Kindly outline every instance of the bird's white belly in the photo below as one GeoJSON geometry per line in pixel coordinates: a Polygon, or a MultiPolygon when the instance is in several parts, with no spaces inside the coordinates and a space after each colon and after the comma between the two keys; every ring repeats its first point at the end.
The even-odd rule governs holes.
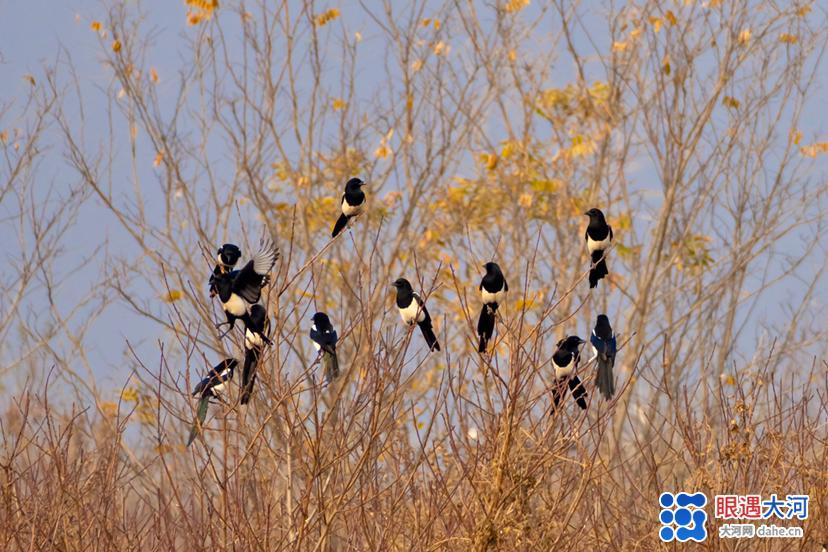
{"type": "Polygon", "coordinates": [[[416,300],[412,300],[409,306],[399,309],[403,322],[410,325],[422,321],[425,317],[416,300]]]}
{"type": "Polygon", "coordinates": [[[260,335],[251,331],[246,329],[245,332],[245,347],[248,349],[252,349],[255,347],[261,347],[264,345],[264,341],[260,335]]]}
{"type": "Polygon", "coordinates": [[[227,302],[223,304],[223,308],[231,314],[237,317],[241,317],[247,313],[247,304],[242,298],[235,294],[232,294],[227,302]]]}
{"type": "Polygon", "coordinates": [[[312,341],[312,343],[315,349],[318,351],[322,348],[321,347],[316,341],[312,341]]]}
{"type": "Polygon", "coordinates": [[[587,235],[587,244],[588,250],[590,254],[597,250],[604,250],[608,248],[611,242],[611,239],[609,235],[603,240],[597,241],[593,239],[587,235]]]}
{"type": "Polygon", "coordinates": [[[364,206],[364,202],[361,204],[354,206],[347,203],[347,200],[343,199],[341,207],[342,213],[348,216],[355,216],[361,214],[364,206]]]}
{"type": "Polygon", "coordinates": [[[227,382],[226,381],[216,385],[212,388],[212,392],[217,395],[223,394],[226,388],[227,384],[227,382]]]}
{"type": "Polygon", "coordinates": [[[496,303],[500,304],[504,301],[507,293],[503,290],[493,293],[489,292],[484,287],[481,291],[481,296],[484,303],[496,303]]]}
{"type": "Polygon", "coordinates": [[[568,376],[572,374],[574,370],[575,362],[571,361],[568,365],[563,367],[559,366],[553,362],[553,365],[555,369],[555,373],[557,380],[568,376]]]}

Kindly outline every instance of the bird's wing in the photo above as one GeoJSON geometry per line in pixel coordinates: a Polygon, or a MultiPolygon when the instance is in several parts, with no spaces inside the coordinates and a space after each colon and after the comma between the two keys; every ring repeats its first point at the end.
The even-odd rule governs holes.
{"type": "Polygon", "coordinates": [[[601,338],[597,336],[593,329],[593,332],[590,338],[590,341],[592,345],[599,353],[603,353],[605,349],[606,344],[601,338]]]}
{"type": "Polygon", "coordinates": [[[612,228],[609,224],[607,225],[609,232],[609,236],[611,242],[613,238],[613,233],[612,228]]]}
{"type": "Polygon", "coordinates": [[[253,267],[256,273],[263,276],[269,273],[279,256],[279,250],[273,243],[271,240],[266,238],[262,240],[259,251],[256,254],[253,259],[254,266],[253,267]]]}
{"type": "Polygon", "coordinates": [[[508,284],[506,278],[505,280],[505,276],[503,280],[504,284],[504,291],[508,292],[509,290],[508,284]]]}

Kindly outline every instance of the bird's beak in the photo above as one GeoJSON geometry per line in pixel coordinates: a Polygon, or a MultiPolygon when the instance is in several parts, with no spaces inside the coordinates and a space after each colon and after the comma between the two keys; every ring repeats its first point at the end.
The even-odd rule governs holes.
{"type": "Polygon", "coordinates": [[[588,216],[590,216],[589,212],[584,212],[583,215],[588,216]]]}

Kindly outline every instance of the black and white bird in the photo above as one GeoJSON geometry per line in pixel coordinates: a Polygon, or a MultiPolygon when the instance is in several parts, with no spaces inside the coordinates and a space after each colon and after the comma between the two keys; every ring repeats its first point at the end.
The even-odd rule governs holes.
{"type": "Polygon", "coordinates": [[[215,277],[214,281],[218,295],[227,318],[227,322],[216,325],[219,327],[226,324],[230,326],[228,332],[233,329],[236,320],[241,319],[248,326],[250,307],[260,300],[263,282],[279,257],[279,251],[271,241],[266,239],[261,242],[260,249],[253,258],[240,270],[221,274],[215,277]]]}
{"type": "Polygon", "coordinates": [[[433,330],[431,318],[421,297],[413,291],[411,284],[404,278],[399,278],[392,285],[396,290],[396,303],[403,321],[406,325],[411,326],[417,324],[420,328],[430,350],[440,351],[440,346],[433,330]]]}
{"type": "Polygon", "coordinates": [[[580,359],[580,346],[586,342],[577,336],[569,336],[556,344],[557,348],[552,358],[552,363],[555,370],[555,384],[553,388],[553,412],[557,410],[562,397],[565,392],[564,385],[568,386],[579,407],[583,409],[587,409],[586,397],[587,393],[576,373],[580,359]]]}
{"type": "Polygon", "coordinates": [[[599,314],[590,339],[597,366],[597,375],[596,384],[599,390],[606,400],[610,400],[615,392],[615,385],[613,373],[613,369],[616,355],[616,339],[608,318],[605,314],[599,314]]]}
{"type": "Polygon", "coordinates": [[[309,335],[317,351],[321,351],[321,362],[326,383],[330,384],[334,380],[339,376],[339,368],[336,347],[338,336],[327,314],[322,312],[316,312],[312,318],[312,323],[309,335]]]}
{"type": "Polygon", "coordinates": [[[210,298],[214,297],[217,293],[215,285],[215,278],[219,275],[230,272],[235,266],[241,256],[241,251],[239,247],[234,244],[227,243],[221,246],[217,251],[216,264],[209,280],[209,286],[210,298]]]}
{"type": "Polygon", "coordinates": [[[264,353],[265,346],[272,344],[267,335],[270,329],[270,321],[264,305],[258,303],[251,306],[245,329],[245,355],[242,373],[240,403],[244,405],[250,401],[255,383],[257,370],[264,353]]]}
{"type": "Polygon", "coordinates": [[[584,214],[590,218],[588,226],[585,233],[585,238],[588,250],[591,257],[591,267],[589,273],[589,282],[590,288],[595,288],[599,280],[604,278],[608,274],[608,270],[606,260],[607,251],[611,244],[613,237],[612,227],[606,223],[605,217],[602,211],[596,208],[592,208],[584,214]]]}
{"type": "Polygon", "coordinates": [[[352,178],[346,183],[341,202],[341,213],[333,228],[332,237],[336,237],[346,226],[350,219],[357,216],[364,211],[366,197],[361,188],[366,184],[360,178],[352,178]]]}
{"type": "Polygon", "coordinates": [[[478,352],[482,353],[486,352],[488,344],[492,337],[494,330],[498,306],[504,301],[509,288],[506,280],[498,264],[493,262],[489,262],[484,265],[486,272],[479,286],[483,303],[478,322],[477,329],[479,340],[478,352]]]}
{"type": "Polygon", "coordinates": [[[204,378],[197,384],[192,393],[193,397],[200,396],[197,407],[196,418],[191,429],[187,443],[187,447],[192,443],[199,432],[206,418],[209,403],[211,398],[215,397],[220,399],[226,390],[228,383],[232,380],[238,361],[233,358],[227,358],[212,368],[204,378]]]}

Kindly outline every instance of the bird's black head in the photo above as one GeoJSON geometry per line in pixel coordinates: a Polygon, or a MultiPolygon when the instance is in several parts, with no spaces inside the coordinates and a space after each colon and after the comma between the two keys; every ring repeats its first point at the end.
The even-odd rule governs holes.
{"type": "Polygon", "coordinates": [[[314,324],[317,328],[326,328],[331,325],[330,320],[327,314],[322,312],[317,312],[312,316],[312,320],[314,324]]]}
{"type": "Polygon", "coordinates": [[[359,189],[366,184],[360,179],[358,178],[352,178],[346,183],[345,190],[346,192],[359,190],[359,189]]]}
{"type": "Polygon", "coordinates": [[[399,290],[408,290],[412,289],[411,285],[407,279],[403,278],[399,278],[391,284],[391,285],[399,290]]]}
{"type": "Polygon", "coordinates": [[[598,314],[596,322],[596,326],[609,326],[610,324],[608,317],[604,314],[598,314]]]}
{"type": "Polygon", "coordinates": [[[483,266],[485,269],[487,274],[496,274],[501,273],[501,270],[498,264],[493,262],[488,262],[483,266]]]}
{"type": "Polygon", "coordinates": [[[579,337],[572,335],[558,342],[558,346],[566,351],[573,352],[577,351],[581,344],[585,343],[585,341],[579,337]]]}
{"type": "Polygon", "coordinates": [[[583,214],[589,216],[591,220],[596,220],[602,222],[606,220],[603,213],[600,209],[596,208],[591,208],[583,214]]]}
{"type": "Polygon", "coordinates": [[[239,247],[234,244],[228,244],[221,245],[217,252],[220,262],[228,266],[234,266],[238,261],[241,256],[241,251],[239,247]]]}

